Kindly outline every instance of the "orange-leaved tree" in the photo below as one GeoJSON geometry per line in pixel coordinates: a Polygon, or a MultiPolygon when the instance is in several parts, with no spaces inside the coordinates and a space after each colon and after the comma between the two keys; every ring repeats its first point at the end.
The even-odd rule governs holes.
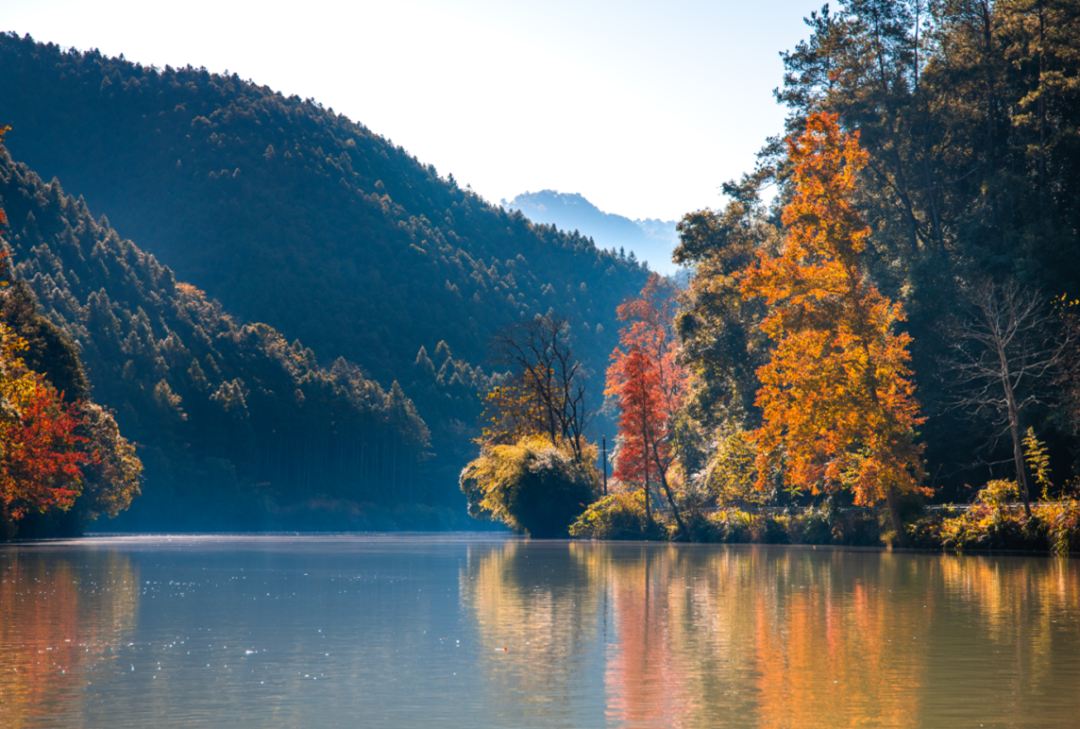
{"type": "Polygon", "coordinates": [[[784,483],[791,488],[809,487],[813,493],[850,489],[857,504],[887,503],[897,540],[903,543],[904,533],[897,505],[898,494],[921,490],[924,471],[914,430],[923,420],[913,393],[908,349],[909,335],[892,331],[904,317],[901,306],[882,295],[869,279],[860,259],[870,232],[851,201],[857,178],[867,159],[858,145],[858,135],[843,133],[834,115],[820,113],[810,116],[805,132],[788,142],[794,194],[782,213],[786,233],[781,253],[773,258],[764,253],[743,275],[742,290],[744,297],[764,296],[771,310],[760,326],[776,344],[771,360],[758,371],[761,384],[756,403],[763,409],[763,425],[751,435],[758,451],[759,488],[765,488],[770,472],[782,464],[784,483]]]}
{"type": "Polygon", "coordinates": [[[674,497],[669,475],[674,459],[670,445],[674,417],[686,393],[687,373],[676,361],[677,342],[672,330],[675,311],[674,291],[654,272],[638,297],[622,304],[617,311],[619,319],[629,323],[620,330],[620,346],[612,352],[612,362],[607,371],[606,394],[614,397],[620,411],[619,426],[621,448],[614,476],[622,482],[641,483],[645,496],[646,514],[649,519],[649,483],[656,482],[661,486],[681,532],[686,533],[674,497]]]}

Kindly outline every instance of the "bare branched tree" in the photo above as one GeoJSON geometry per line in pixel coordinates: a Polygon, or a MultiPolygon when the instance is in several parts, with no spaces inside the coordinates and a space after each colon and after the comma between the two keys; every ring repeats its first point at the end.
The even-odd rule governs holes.
{"type": "Polygon", "coordinates": [[[582,459],[583,434],[590,418],[585,403],[585,390],[581,365],[574,357],[568,339],[568,318],[551,314],[510,324],[498,332],[493,339],[493,359],[495,363],[511,367],[522,390],[528,395],[535,413],[535,429],[547,435],[554,446],[562,439],[569,443],[576,457],[582,459]]]}
{"type": "Polygon", "coordinates": [[[967,296],[970,305],[966,316],[950,326],[953,339],[951,356],[943,362],[956,394],[952,406],[970,413],[973,418],[984,418],[1001,427],[994,439],[1010,433],[1013,445],[1013,459],[1026,511],[1030,517],[1030,495],[1021,442],[1021,415],[1029,406],[1042,402],[1058,381],[1070,337],[1038,291],[1023,288],[1014,283],[1001,285],[987,282],[971,288],[967,296]]]}

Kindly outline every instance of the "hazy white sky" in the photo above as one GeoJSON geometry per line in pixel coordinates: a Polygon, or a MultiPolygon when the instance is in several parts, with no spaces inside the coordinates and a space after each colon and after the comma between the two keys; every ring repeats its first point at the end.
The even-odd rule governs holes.
{"type": "Polygon", "coordinates": [[[807,35],[801,19],[824,0],[604,1],[389,0],[385,2],[187,0],[165,3],[148,0],[0,0],[0,28],[82,50],[93,48],[148,65],[203,66],[216,73],[228,70],[289,95],[312,97],[385,136],[493,202],[545,188],[580,193],[603,210],[636,218],[676,219],[689,210],[721,204],[718,185],[749,170],[765,137],[781,131],[783,112],[770,95],[783,76],[779,54],[807,35]]]}

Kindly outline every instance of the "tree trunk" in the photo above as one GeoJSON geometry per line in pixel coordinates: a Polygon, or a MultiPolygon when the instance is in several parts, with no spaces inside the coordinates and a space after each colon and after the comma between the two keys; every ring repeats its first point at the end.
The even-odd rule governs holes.
{"type": "Polygon", "coordinates": [[[908,544],[906,535],[899,511],[896,491],[894,487],[890,485],[886,492],[886,500],[893,528],[896,535],[896,545],[900,547],[907,547],[908,544]]]}
{"type": "Polygon", "coordinates": [[[648,470],[647,466],[645,470],[644,493],[646,517],[646,522],[649,523],[652,521],[650,507],[649,480],[648,470]]]}
{"type": "Polygon", "coordinates": [[[1007,358],[1003,347],[999,345],[999,354],[1002,371],[1002,384],[1005,391],[1010,429],[1014,447],[1014,459],[1017,475],[1017,481],[1020,487],[1021,495],[1024,504],[1026,517],[1031,518],[1030,499],[1019,427],[1019,414],[1011,379],[1007,358]]]}
{"type": "Polygon", "coordinates": [[[1027,517],[1031,517],[1030,499],[1026,471],[1024,464],[1022,445],[1019,432],[1018,414],[1015,409],[1011,391],[1009,397],[1009,408],[1010,430],[1012,436],[1014,448],[1014,460],[1017,473],[1017,478],[1027,517]]]}
{"type": "Polygon", "coordinates": [[[689,539],[690,535],[683,522],[666,478],[666,470],[660,460],[655,443],[654,444],[653,450],[654,460],[660,474],[661,484],[669,504],[671,508],[680,533],[685,538],[689,539]]]}

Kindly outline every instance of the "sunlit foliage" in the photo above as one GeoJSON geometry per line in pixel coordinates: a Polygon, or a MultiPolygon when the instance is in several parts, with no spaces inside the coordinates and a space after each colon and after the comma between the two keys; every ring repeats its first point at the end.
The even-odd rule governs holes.
{"type": "Polygon", "coordinates": [[[762,427],[751,436],[759,452],[757,462],[759,487],[768,489],[770,471],[782,467],[784,483],[790,488],[809,488],[813,493],[851,489],[857,504],[873,504],[888,498],[898,533],[902,528],[893,502],[898,493],[919,490],[923,473],[919,447],[914,443],[914,428],[922,421],[913,394],[907,348],[910,337],[892,331],[903,318],[902,308],[881,295],[867,276],[861,258],[869,231],[851,201],[859,170],[865,165],[866,155],[859,147],[857,135],[843,134],[834,115],[811,115],[804,133],[789,142],[794,192],[783,213],[786,235],[780,255],[762,254],[758,263],[743,275],[743,295],[764,297],[771,308],[761,327],[777,345],[771,360],[758,373],[762,386],[756,399],[764,414],[762,427]]]}
{"type": "Polygon", "coordinates": [[[591,466],[597,455],[593,446],[587,447],[586,462],[579,461],[568,442],[555,447],[545,436],[533,434],[525,437],[512,444],[489,446],[461,472],[460,485],[469,502],[470,515],[480,518],[493,518],[520,532],[541,538],[565,536],[569,527],[599,493],[599,481],[596,469],[591,466]]]}

